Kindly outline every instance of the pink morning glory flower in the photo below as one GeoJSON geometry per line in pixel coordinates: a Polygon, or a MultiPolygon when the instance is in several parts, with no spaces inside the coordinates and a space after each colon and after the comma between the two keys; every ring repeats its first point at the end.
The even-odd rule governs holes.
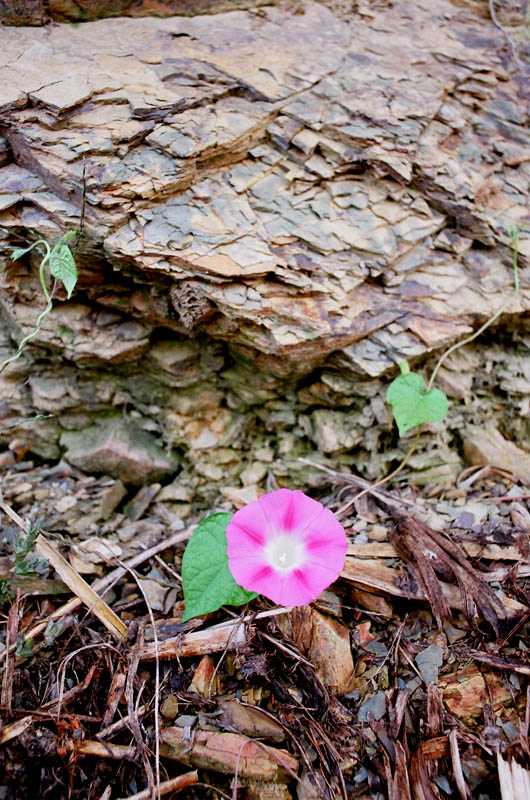
{"type": "Polygon", "coordinates": [[[235,582],[247,590],[262,594],[280,605],[296,606],[308,604],[336,579],[343,568],[348,544],[345,531],[331,511],[299,490],[281,489],[264,495],[235,513],[226,529],[229,568],[235,582]]]}

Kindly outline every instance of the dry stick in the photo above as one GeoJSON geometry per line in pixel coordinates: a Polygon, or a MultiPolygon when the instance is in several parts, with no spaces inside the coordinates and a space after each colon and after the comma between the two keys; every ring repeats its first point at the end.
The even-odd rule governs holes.
{"type": "Polygon", "coordinates": [[[366,488],[335,512],[336,516],[339,517],[353,505],[357,501],[363,496],[370,493],[390,480],[400,473],[409,461],[415,450],[422,430],[423,423],[419,425],[418,430],[410,448],[403,460],[395,470],[388,475],[378,481],[374,484],[366,488]]]}
{"type": "MultiPolygon", "coordinates": [[[[96,738],[101,740],[112,736],[123,728],[127,726],[130,720],[128,715],[102,729],[96,734],[96,738]]],[[[148,710],[148,705],[144,704],[137,709],[135,713],[137,718],[139,718],[145,714],[148,710]]]]}
{"type": "MultiPolygon", "coordinates": [[[[250,623],[249,630],[251,636],[254,632],[252,625],[254,620],[286,613],[292,610],[292,607],[282,607],[255,614],[251,614],[242,618],[235,615],[235,620],[220,623],[205,629],[171,637],[160,643],[158,654],[160,659],[172,659],[190,655],[197,656],[225,650],[228,644],[234,649],[246,643],[249,638],[245,629],[245,623],[250,623]]],[[[141,660],[152,661],[155,657],[154,645],[148,644],[141,654],[141,660]]]]}
{"type": "Polygon", "coordinates": [[[147,596],[140,580],[136,572],[132,569],[126,567],[124,563],[118,561],[121,567],[127,570],[135,580],[141,593],[148,611],[149,616],[153,632],[153,638],[155,654],[155,700],[154,715],[155,737],[155,780],[156,796],[158,800],[160,796],[160,742],[159,719],[160,670],[159,667],[159,642],[153,612],[147,596]]]}
{"type": "Polygon", "coordinates": [[[133,761],[136,756],[136,748],[132,746],[113,744],[91,740],[78,741],[70,740],[66,742],[66,749],[74,752],[77,754],[95,756],[99,758],[110,758],[120,760],[120,761],[125,759],[133,761]]]}
{"type": "MultiPolygon", "coordinates": [[[[166,539],[128,560],[124,565],[128,568],[134,568],[159,552],[182,542],[189,538],[196,526],[192,525],[185,530],[166,539]]],[[[25,636],[24,643],[34,638],[45,630],[50,620],[54,621],[63,617],[78,609],[81,605],[80,599],[76,597],[51,613],[48,619],[35,625],[25,636]]],[[[90,588],[102,594],[115,582],[128,572],[125,568],[119,567],[93,583],[90,588]]],[[[4,652],[8,653],[15,650],[17,644],[13,644],[4,652]]]]}
{"type": "Polygon", "coordinates": [[[457,732],[455,727],[449,732],[449,740],[453,771],[453,775],[461,798],[461,800],[467,800],[468,796],[465,780],[462,768],[461,760],[458,745],[457,732]]]}
{"type": "MultiPolygon", "coordinates": [[[[521,561],[525,563],[525,559],[519,547],[511,545],[485,544],[465,540],[458,542],[461,548],[465,551],[466,555],[472,558],[482,558],[490,560],[521,561]]],[[[398,558],[399,555],[394,545],[389,542],[379,542],[353,543],[348,544],[347,556],[366,559],[398,558]]],[[[483,576],[488,580],[491,573],[487,573],[483,576]]],[[[502,644],[495,647],[505,646],[502,644]]]]}
{"type": "Polygon", "coordinates": [[[9,741],[19,736],[33,724],[34,718],[31,714],[21,719],[7,725],[0,729],[0,745],[4,744],[9,741]]]}
{"type": "MultiPolygon", "coordinates": [[[[196,784],[198,780],[198,772],[194,770],[174,778],[167,780],[160,784],[160,795],[164,795],[170,792],[179,792],[188,786],[196,784]]],[[[119,800],[149,800],[149,790],[143,790],[126,798],[122,798],[119,800]]]]}
{"type": "MultiPolygon", "coordinates": [[[[1,704],[9,710],[11,709],[15,660],[13,656],[6,659],[6,665],[3,676],[0,700],[1,704]]],[[[12,642],[16,642],[19,625],[20,589],[17,589],[16,597],[11,606],[8,613],[6,635],[6,648],[8,648],[12,642]]]]}
{"type": "Polygon", "coordinates": [[[147,777],[149,790],[149,797],[153,800],[157,800],[155,780],[150,762],[146,752],[146,746],[143,740],[138,719],[137,712],[134,707],[134,682],[137,672],[141,652],[143,645],[143,627],[140,626],[135,644],[130,655],[125,694],[130,725],[137,747],[138,751],[141,755],[147,777]]]}
{"type": "MultiPolygon", "coordinates": [[[[43,535],[39,534],[36,540],[35,549],[41,556],[47,560],[70,590],[81,600],[102,623],[118,641],[122,641],[128,637],[128,629],[122,621],[60,554],[55,548],[43,535]]],[[[1,503],[0,507],[27,535],[29,531],[29,525],[5,503],[1,503]]]]}

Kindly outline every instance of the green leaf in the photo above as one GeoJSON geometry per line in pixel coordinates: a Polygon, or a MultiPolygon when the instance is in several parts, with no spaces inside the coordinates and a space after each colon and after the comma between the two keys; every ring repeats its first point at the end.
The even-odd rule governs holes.
{"type": "Polygon", "coordinates": [[[17,260],[22,257],[25,253],[29,251],[30,248],[16,248],[18,249],[14,249],[11,256],[12,260],[17,260]]]}
{"type": "Polygon", "coordinates": [[[24,642],[24,634],[20,634],[17,638],[16,643],[16,648],[15,655],[20,658],[25,658],[33,656],[34,641],[33,637],[24,642]]]}
{"type": "Polygon", "coordinates": [[[25,248],[17,248],[13,249],[11,256],[11,260],[17,260],[30,251],[38,245],[43,243],[43,240],[38,240],[29,246],[25,248]]]}
{"type": "Polygon", "coordinates": [[[185,614],[181,621],[186,621],[194,617],[215,611],[224,605],[241,605],[255,598],[257,594],[246,591],[235,582],[228,567],[226,528],[231,518],[229,513],[217,513],[211,515],[198,525],[185,550],[182,562],[182,580],[185,603],[185,614]]]}
{"type": "Polygon", "coordinates": [[[50,269],[51,275],[62,282],[67,292],[69,299],[77,282],[77,267],[73,256],[66,242],[76,233],[70,231],[57,243],[51,252],[50,257],[50,269]]]}
{"type": "Polygon", "coordinates": [[[401,375],[394,380],[390,385],[387,392],[387,401],[391,404],[398,428],[400,436],[410,429],[424,422],[437,422],[443,420],[448,410],[448,401],[446,396],[441,390],[434,388],[427,392],[424,391],[424,381],[422,376],[416,373],[409,372],[401,375]]]}

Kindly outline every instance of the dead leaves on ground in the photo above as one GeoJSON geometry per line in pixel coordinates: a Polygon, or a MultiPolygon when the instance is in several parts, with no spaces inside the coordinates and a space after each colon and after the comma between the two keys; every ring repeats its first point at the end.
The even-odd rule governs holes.
{"type": "Polygon", "coordinates": [[[441,574],[456,581],[462,599],[463,611],[469,622],[476,626],[478,622],[478,612],[489,622],[496,634],[499,634],[499,623],[507,617],[502,604],[491,588],[475,569],[462,549],[447,536],[434,530],[419,520],[401,513],[394,513],[395,524],[392,534],[392,542],[398,552],[412,571],[412,575],[428,599],[432,611],[439,628],[443,628],[443,622],[451,618],[451,612],[448,600],[443,591],[438,575],[441,574]]]}

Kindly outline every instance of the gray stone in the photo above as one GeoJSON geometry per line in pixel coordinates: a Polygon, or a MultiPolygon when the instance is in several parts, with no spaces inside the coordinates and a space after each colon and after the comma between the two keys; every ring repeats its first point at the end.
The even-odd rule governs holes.
{"type": "Polygon", "coordinates": [[[66,448],[64,456],[69,463],[87,472],[104,473],[116,478],[127,484],[140,485],[150,483],[174,473],[178,467],[178,458],[173,453],[169,456],[156,442],[153,436],[139,428],[135,424],[118,417],[114,417],[80,431],[66,432],[61,437],[61,445],[66,448]]]}

